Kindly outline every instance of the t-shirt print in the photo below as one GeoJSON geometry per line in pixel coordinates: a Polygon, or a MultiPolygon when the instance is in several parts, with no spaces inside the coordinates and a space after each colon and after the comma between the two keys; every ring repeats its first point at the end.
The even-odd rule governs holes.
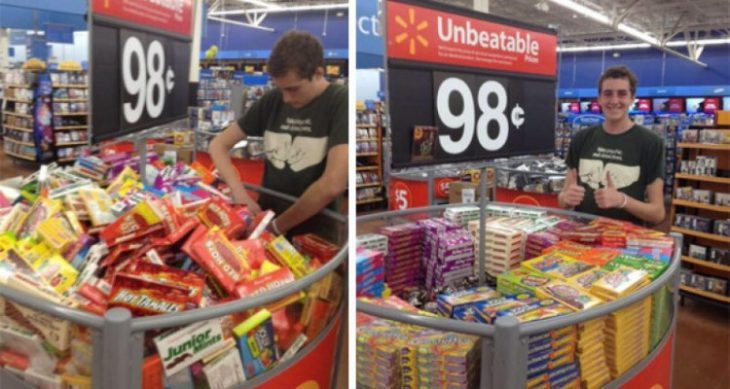
{"type": "Polygon", "coordinates": [[[270,131],[264,131],[264,149],[268,160],[276,169],[283,170],[288,165],[292,171],[299,172],[305,169],[316,165],[323,161],[326,155],[326,150],[328,141],[327,137],[310,137],[299,135],[292,140],[292,135],[287,133],[278,133],[270,131]]]}
{"type": "Polygon", "coordinates": [[[580,159],[578,171],[581,181],[595,190],[607,186],[606,173],[610,174],[614,184],[617,189],[625,188],[633,184],[639,180],[640,170],[640,166],[628,166],[617,163],[611,162],[604,164],[603,160],[589,159],[580,159]]]}

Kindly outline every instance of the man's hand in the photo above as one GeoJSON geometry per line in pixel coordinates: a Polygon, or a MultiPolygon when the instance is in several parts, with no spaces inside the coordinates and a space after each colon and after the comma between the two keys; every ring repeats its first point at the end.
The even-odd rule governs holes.
{"type": "Polygon", "coordinates": [[[598,189],[595,193],[595,201],[599,208],[603,209],[614,208],[625,206],[624,199],[626,195],[617,190],[612,180],[610,173],[606,171],[606,178],[607,184],[605,188],[598,189]]]}
{"type": "Polygon", "coordinates": [[[566,176],[564,187],[559,196],[559,200],[568,207],[575,207],[583,201],[585,194],[585,189],[577,183],[578,175],[577,170],[574,168],[569,170],[566,176]]]}
{"type": "Polygon", "coordinates": [[[241,185],[235,189],[231,187],[232,196],[232,200],[234,204],[246,205],[249,211],[254,216],[261,212],[260,206],[246,193],[246,189],[241,185]]]}

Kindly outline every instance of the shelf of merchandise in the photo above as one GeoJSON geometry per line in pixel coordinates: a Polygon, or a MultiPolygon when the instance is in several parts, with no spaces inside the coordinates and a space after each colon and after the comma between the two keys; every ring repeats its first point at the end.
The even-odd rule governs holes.
{"type": "Polygon", "coordinates": [[[34,134],[34,124],[35,118],[33,113],[35,108],[35,91],[36,87],[37,73],[29,70],[25,70],[14,75],[17,76],[22,74],[22,78],[27,81],[34,80],[27,84],[23,84],[9,83],[5,85],[5,94],[2,125],[3,131],[3,138],[7,143],[5,150],[5,154],[11,157],[28,161],[36,162],[36,156],[24,153],[25,149],[16,149],[12,145],[19,145],[23,147],[35,147],[34,138],[31,134],[30,142],[28,139],[18,139],[17,134],[10,133],[16,131],[25,133],[34,134]],[[30,109],[29,113],[15,112],[18,108],[18,104],[27,104],[30,109]],[[27,97],[29,90],[34,98],[29,99],[16,97],[16,96],[27,97]],[[24,119],[11,120],[15,124],[9,124],[11,119],[22,118],[24,119]],[[15,151],[8,150],[7,147],[15,149],[15,151]]]}
{"type": "MultiPolygon", "coordinates": [[[[680,187],[690,187],[694,190],[708,190],[720,193],[730,191],[730,178],[682,173],[678,170],[684,160],[695,160],[701,156],[715,158],[717,171],[730,170],[730,144],[718,144],[680,141],[676,143],[677,151],[676,171],[674,177],[674,192],[675,196],[680,187]]],[[[681,213],[706,218],[712,221],[728,219],[730,212],[730,207],[724,205],[710,204],[675,198],[672,203],[670,217],[672,223],[676,222],[677,207],[681,208],[681,213]]],[[[703,232],[692,229],[672,226],[670,230],[683,234],[687,245],[696,245],[708,252],[705,256],[709,258],[709,250],[725,250],[730,249],[730,236],[725,236],[714,233],[703,232]]],[[[722,280],[730,280],[730,266],[699,259],[685,255],[681,257],[683,265],[699,276],[716,278],[722,280]]],[[[679,287],[687,294],[726,303],[730,303],[730,297],[688,286],[684,285],[679,287]]],[[[690,126],[690,128],[711,129],[719,129],[715,126],[690,126]]]]}
{"type": "Polygon", "coordinates": [[[691,287],[684,285],[679,286],[680,291],[696,295],[717,301],[726,303],[730,303],[730,297],[721,295],[691,287]]]}
{"type": "Polygon", "coordinates": [[[73,141],[75,142],[70,142],[56,143],[57,148],[58,147],[62,147],[79,146],[88,145],[88,142],[84,141],[73,141]]]}
{"type": "Polygon", "coordinates": [[[33,116],[31,114],[27,114],[10,111],[3,111],[3,114],[6,115],[10,115],[22,117],[27,118],[31,118],[32,120],[33,116]]]}
{"type": "Polygon", "coordinates": [[[366,199],[364,200],[359,200],[355,203],[358,205],[369,204],[381,202],[385,199],[382,197],[375,197],[373,198],[366,199]]]}
{"type": "Polygon", "coordinates": [[[21,127],[4,124],[3,127],[9,129],[20,131],[24,132],[33,133],[33,130],[28,128],[21,127]]]}
{"type": "Polygon", "coordinates": [[[718,242],[730,244],[730,237],[723,236],[715,234],[696,231],[694,230],[673,226],[671,228],[672,231],[691,236],[704,239],[712,240],[718,242]]]}
{"type": "Polygon", "coordinates": [[[87,112],[64,112],[62,113],[55,113],[52,115],[57,116],[88,116],[89,113],[87,112]]]}
{"type": "Polygon", "coordinates": [[[35,144],[33,143],[22,141],[17,140],[12,138],[7,137],[6,136],[4,140],[12,143],[20,144],[26,146],[35,147],[35,144]]]}
{"type": "MultiPolygon", "coordinates": [[[[59,137],[55,132],[79,131],[88,130],[89,126],[88,122],[89,112],[70,112],[67,110],[55,112],[56,104],[69,103],[81,103],[88,102],[88,97],[72,97],[56,98],[54,93],[52,100],[54,109],[53,116],[57,118],[73,118],[76,120],[84,120],[85,124],[58,126],[54,126],[54,148],[56,149],[55,156],[56,161],[60,163],[71,162],[76,160],[77,156],[64,158],[60,157],[58,153],[58,149],[65,149],[71,147],[86,146],[90,143],[87,141],[59,141],[59,137]]],[[[88,89],[87,83],[80,84],[76,83],[58,83],[57,79],[52,85],[53,92],[59,89],[88,89]]],[[[83,76],[88,74],[82,70],[59,70],[58,73],[63,73],[79,75],[83,76]]],[[[59,81],[86,81],[86,78],[77,78],[72,80],[68,79],[59,81]]]]}
{"type": "Polygon", "coordinates": [[[690,149],[716,150],[730,151],[730,144],[714,144],[692,143],[686,143],[678,143],[677,148],[690,149]]]}
{"type": "Polygon", "coordinates": [[[377,175],[377,182],[366,183],[357,185],[355,189],[358,193],[357,198],[363,198],[356,201],[356,205],[361,206],[367,205],[369,209],[384,203],[385,198],[383,194],[384,190],[383,152],[382,139],[383,133],[384,113],[382,103],[378,103],[373,107],[368,108],[363,102],[358,102],[357,107],[358,119],[362,119],[356,125],[358,132],[367,132],[367,134],[359,134],[356,138],[356,143],[361,145],[361,142],[374,142],[377,146],[375,151],[357,153],[356,157],[362,166],[356,168],[356,172],[361,172],[370,176],[377,175]]]}
{"type": "Polygon", "coordinates": [[[360,184],[356,185],[357,188],[362,188],[377,187],[382,186],[382,183],[378,182],[374,182],[376,183],[360,184]]]}
{"type": "Polygon", "coordinates": [[[15,153],[5,150],[4,149],[4,153],[13,157],[26,160],[35,162],[36,160],[34,156],[30,156],[25,154],[21,154],[15,153]]]}
{"type": "Polygon", "coordinates": [[[730,274],[730,266],[720,264],[712,262],[691,257],[687,256],[682,256],[682,261],[688,263],[695,265],[701,266],[703,267],[720,271],[730,274]]]}
{"type": "Polygon", "coordinates": [[[676,206],[680,206],[701,209],[718,212],[730,213],[730,207],[723,206],[696,202],[674,198],[672,203],[676,206]]]}
{"type": "Polygon", "coordinates": [[[730,178],[726,178],[713,176],[693,175],[682,173],[675,173],[675,179],[682,179],[694,181],[699,181],[730,185],[730,178]]]}

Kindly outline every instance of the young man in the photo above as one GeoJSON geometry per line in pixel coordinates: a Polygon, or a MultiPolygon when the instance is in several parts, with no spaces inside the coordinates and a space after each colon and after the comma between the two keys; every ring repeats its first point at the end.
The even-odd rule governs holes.
{"type": "Polygon", "coordinates": [[[330,84],[324,77],[323,49],[321,43],[313,36],[307,33],[292,31],[283,35],[273,49],[267,65],[273,82],[276,88],[263,96],[239,119],[214,138],[209,147],[209,152],[221,176],[231,188],[234,202],[247,205],[255,214],[264,209],[273,209],[277,214],[271,225],[272,230],[278,234],[310,232],[317,227],[301,225],[331,203],[347,189],[348,159],[348,92],[345,86],[330,84]],[[249,197],[229,156],[230,149],[248,135],[263,136],[266,161],[262,187],[299,198],[294,204],[268,196],[260,195],[258,204],[249,197]]]}
{"type": "Polygon", "coordinates": [[[664,141],[651,130],[633,123],[628,114],[628,110],[635,99],[637,80],[634,74],[625,66],[609,67],[599,79],[599,100],[605,119],[604,124],[575,133],[565,162],[569,169],[563,189],[559,195],[559,202],[562,208],[573,208],[577,211],[630,221],[639,224],[644,222],[659,224],[666,217],[663,197],[664,155],[664,141]]]}

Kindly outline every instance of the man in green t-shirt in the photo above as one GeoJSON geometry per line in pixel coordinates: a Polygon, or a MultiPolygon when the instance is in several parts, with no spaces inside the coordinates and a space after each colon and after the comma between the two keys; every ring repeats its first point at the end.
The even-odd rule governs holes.
{"type": "Polygon", "coordinates": [[[329,205],[346,190],[348,169],[348,87],[329,83],[324,76],[323,46],[313,35],[304,32],[292,31],[283,35],[273,48],[267,67],[276,88],[263,96],[240,118],[212,140],[209,147],[209,152],[221,176],[231,188],[234,202],[247,205],[255,214],[264,209],[273,209],[277,215],[270,226],[278,234],[309,232],[316,230],[316,226],[302,226],[303,223],[329,205]],[[258,204],[249,197],[229,156],[230,149],[248,135],[263,137],[266,160],[262,187],[299,198],[293,205],[270,196],[261,196],[258,204]]]}
{"type": "Polygon", "coordinates": [[[637,80],[634,74],[625,66],[615,66],[607,69],[599,79],[599,100],[605,120],[603,124],[575,133],[565,161],[569,169],[563,189],[558,197],[561,208],[573,208],[577,211],[629,221],[640,224],[646,222],[657,224],[664,220],[665,214],[663,194],[664,170],[664,143],[659,135],[644,127],[637,125],[629,118],[628,111],[635,99],[637,80]]]}

